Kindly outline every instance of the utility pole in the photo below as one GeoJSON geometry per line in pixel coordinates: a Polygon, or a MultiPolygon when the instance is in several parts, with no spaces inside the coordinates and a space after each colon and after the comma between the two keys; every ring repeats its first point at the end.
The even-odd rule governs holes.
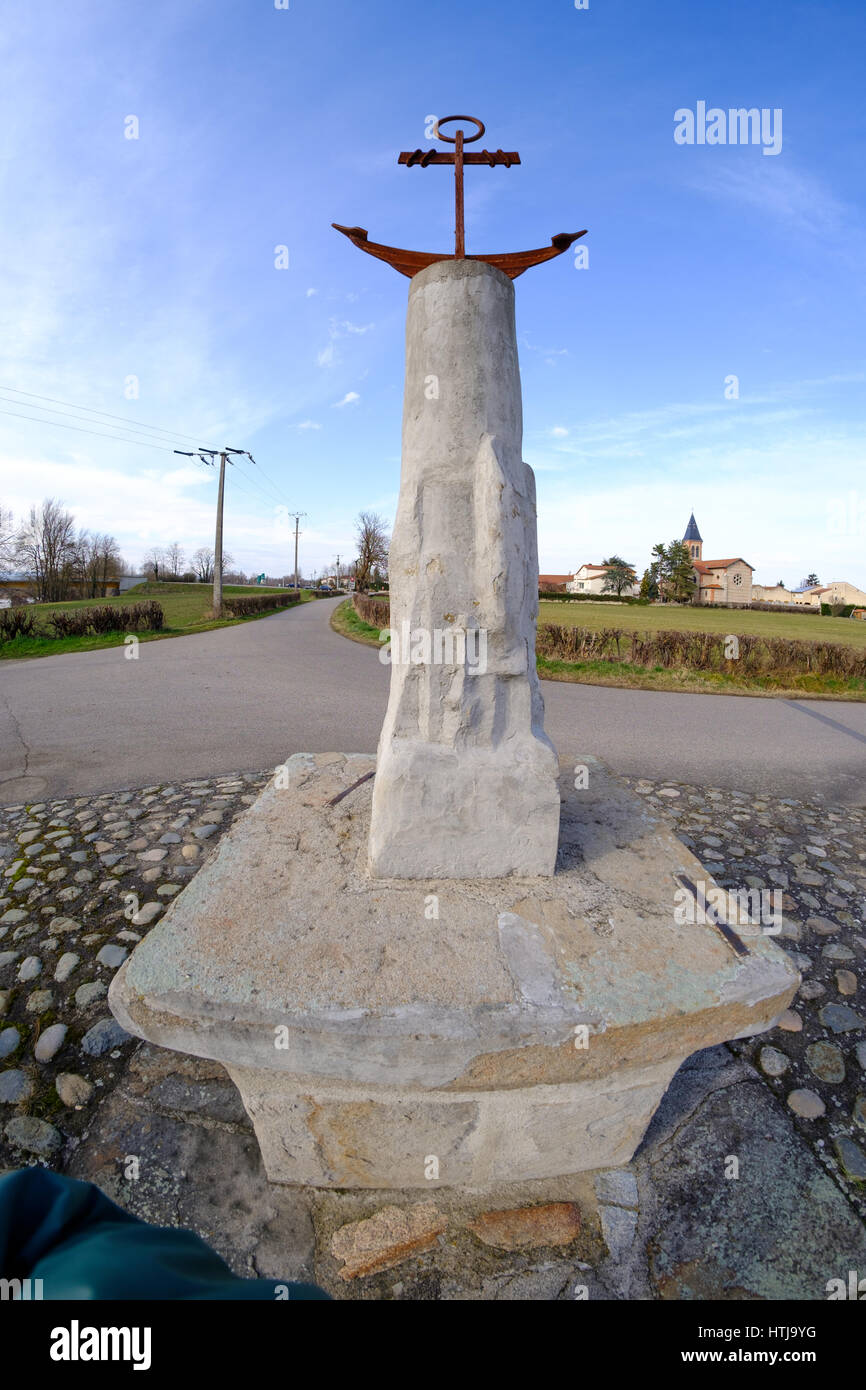
{"type": "Polygon", "coordinates": [[[214,460],[218,456],[220,461],[214,555],[213,592],[212,604],[214,617],[219,619],[222,615],[223,522],[224,500],[225,468],[227,457],[232,463],[231,455],[243,455],[255,462],[249,451],[226,447],[220,451],[204,448],[194,451],[184,451],[175,449],[174,453],[192,457],[198,456],[201,460],[210,466],[214,466],[214,460]]]}
{"type": "Polygon", "coordinates": [[[215,618],[220,618],[222,614],[222,579],[223,557],[223,517],[225,470],[227,451],[223,449],[220,453],[220,463],[214,557],[213,596],[213,613],[215,618]]]}
{"type": "Polygon", "coordinates": [[[296,594],[299,594],[298,546],[299,528],[299,522],[300,518],[306,516],[306,513],[289,513],[295,520],[295,549],[294,554],[295,558],[294,563],[295,589],[296,594]]]}

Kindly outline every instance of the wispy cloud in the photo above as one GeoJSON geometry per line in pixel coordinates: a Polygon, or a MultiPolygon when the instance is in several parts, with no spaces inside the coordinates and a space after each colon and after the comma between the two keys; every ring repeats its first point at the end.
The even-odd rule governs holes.
{"type": "Polygon", "coordinates": [[[707,195],[751,207],[785,225],[794,236],[807,238],[822,254],[835,253],[847,262],[856,262],[861,269],[866,248],[866,230],[861,212],[837,197],[824,181],[781,160],[763,160],[758,163],[704,161],[700,175],[689,180],[693,188],[707,195]]]}
{"type": "Polygon", "coordinates": [[[360,400],[360,395],[354,391],[350,391],[339,401],[334,403],[334,408],[341,408],[348,405],[355,404],[360,400]]]}

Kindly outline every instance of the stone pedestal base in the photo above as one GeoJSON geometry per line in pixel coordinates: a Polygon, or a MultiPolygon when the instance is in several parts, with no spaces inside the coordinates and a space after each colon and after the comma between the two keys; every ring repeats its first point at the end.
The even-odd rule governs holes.
{"type": "Polygon", "coordinates": [[[291,758],[286,787],[270,784],[115,977],[108,998],[122,1026],[156,1044],[220,1061],[228,1068],[253,1122],[270,1180],[276,1182],[352,1188],[475,1187],[623,1164],[632,1156],[670,1079],[684,1058],[700,1048],[767,1028],[788,1005],[799,980],[793,965],[768,937],[736,927],[734,943],[710,923],[678,921],[679,874],[708,891],[715,885],[689,851],[600,765],[588,757],[589,788],[575,790],[572,765],[563,766],[560,847],[553,878],[381,880],[368,876],[367,847],[374,759],[333,754],[291,758]]]}

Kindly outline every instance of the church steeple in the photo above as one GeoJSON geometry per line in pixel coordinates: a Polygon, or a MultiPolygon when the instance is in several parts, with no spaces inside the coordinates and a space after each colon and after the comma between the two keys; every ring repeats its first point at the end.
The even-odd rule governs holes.
{"type": "Polygon", "coordinates": [[[683,543],[688,547],[692,560],[700,560],[702,557],[702,538],[697,525],[693,511],[683,538],[683,543]]]}

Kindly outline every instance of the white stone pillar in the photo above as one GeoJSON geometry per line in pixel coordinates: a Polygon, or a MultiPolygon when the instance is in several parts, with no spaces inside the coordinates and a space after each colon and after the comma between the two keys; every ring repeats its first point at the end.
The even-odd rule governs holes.
{"type": "Polygon", "coordinates": [[[513,282],[500,271],[481,261],[437,261],[412,279],[408,307],[401,490],[390,555],[392,666],[389,704],[379,744],[369,843],[370,871],[379,878],[466,878],[553,874],[557,849],[560,805],[555,751],[543,728],[543,704],[535,667],[538,568],[534,476],[522,459],[522,403],[515,330],[513,282]]]}

